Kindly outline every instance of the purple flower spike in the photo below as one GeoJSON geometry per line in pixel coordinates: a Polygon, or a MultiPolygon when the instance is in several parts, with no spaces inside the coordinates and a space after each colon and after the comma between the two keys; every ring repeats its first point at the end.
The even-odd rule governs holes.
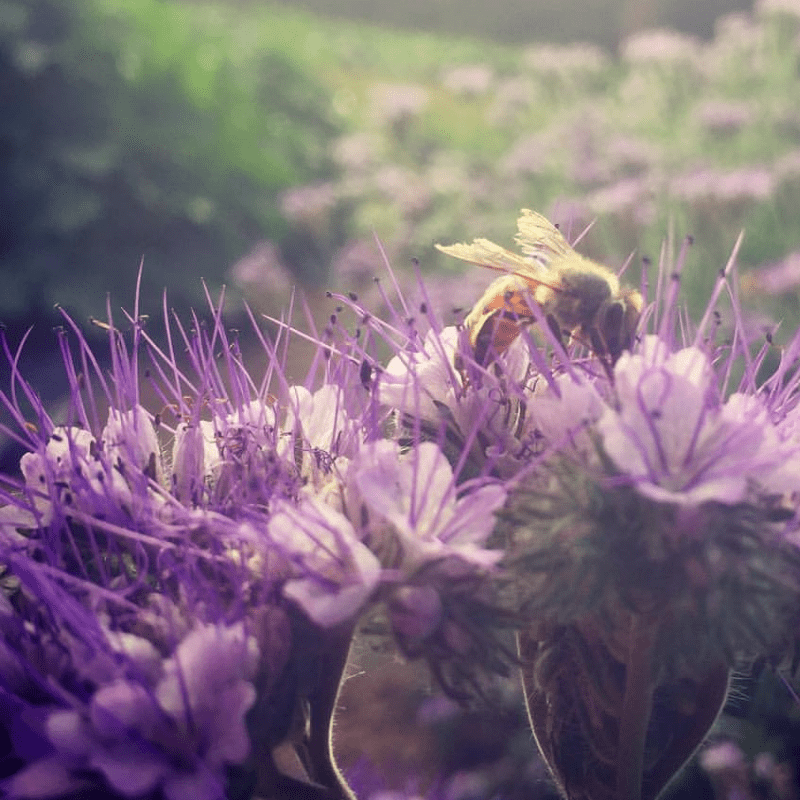
{"type": "Polygon", "coordinates": [[[352,625],[379,589],[383,568],[342,512],[342,475],[364,436],[361,414],[370,400],[350,360],[325,361],[324,374],[297,388],[287,385],[275,354],[265,342],[273,387],[256,389],[214,309],[214,323],[189,333],[176,323],[190,366],[179,366],[170,331],[163,349],[134,321],[133,350],[111,326],[112,378],[109,382],[79,332],[77,357],[62,343],[74,394],[67,425],[53,425],[23,379],[14,372],[16,389],[0,398],[22,429],[17,438],[31,446],[21,463],[22,480],[4,477],[0,493],[0,560],[4,570],[0,599],[0,683],[3,705],[35,716],[14,739],[15,752],[28,764],[2,786],[20,798],[86,786],[113,796],[142,797],[157,792],[172,800],[221,800],[231,780],[264,781],[258,792],[271,797],[282,778],[271,764],[270,750],[295,734],[286,719],[304,714],[311,693],[317,708],[311,726],[323,731],[333,711],[318,711],[324,692],[312,678],[293,674],[318,658],[333,666],[324,673],[325,688],[336,688],[349,644],[336,632],[329,640],[307,635],[307,630],[352,625]],[[152,361],[147,377],[162,402],[155,417],[138,404],[139,361],[146,349],[152,361]],[[38,414],[38,426],[28,426],[18,400],[22,395],[38,414]],[[250,756],[264,762],[264,777],[256,776],[250,756]],[[101,406],[111,406],[105,426],[98,422],[101,406]],[[307,614],[306,622],[288,608],[291,603],[307,614]]]}
{"type": "MultiPolygon", "coordinates": [[[[743,656],[782,651],[800,600],[797,499],[800,482],[800,447],[793,432],[797,390],[793,367],[799,339],[792,339],[773,377],[758,385],[772,339],[757,348],[747,339],[736,294],[728,281],[734,258],[720,273],[711,301],[696,332],[680,307],[678,291],[684,248],[673,270],[662,264],[656,302],[644,310],[643,318],[657,333],[643,335],[604,378],[573,360],[573,370],[556,366],[546,386],[528,393],[526,425],[538,433],[540,448],[514,481],[498,527],[508,545],[504,561],[519,611],[532,621],[526,647],[532,647],[539,630],[552,640],[531,655],[532,660],[551,658],[550,645],[569,659],[567,637],[599,637],[614,663],[625,663],[616,641],[627,641],[624,619],[651,626],[651,646],[666,681],[705,675],[714,684],[716,674],[743,656]],[[725,319],[714,307],[726,290],[731,298],[729,345],[715,344],[711,322],[725,319]],[[731,391],[731,374],[743,374],[737,391],[731,391]]],[[[602,668],[587,662],[586,670],[602,668]]]]}

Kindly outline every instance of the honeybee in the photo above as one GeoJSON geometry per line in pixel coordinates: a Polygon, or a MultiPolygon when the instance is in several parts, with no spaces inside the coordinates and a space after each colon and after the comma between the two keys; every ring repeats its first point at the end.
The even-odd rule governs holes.
{"type": "Polygon", "coordinates": [[[538,304],[556,336],[566,335],[589,346],[606,365],[613,365],[624,350],[630,348],[643,306],[643,296],[634,289],[621,287],[618,277],[609,269],[577,253],[553,224],[540,214],[524,208],[518,220],[518,233],[515,239],[523,255],[510,251],[484,238],[475,239],[471,244],[435,245],[440,251],[464,261],[504,273],[491,283],[464,321],[477,361],[483,364],[505,351],[519,334],[522,326],[536,321],[530,302],[538,304]]]}

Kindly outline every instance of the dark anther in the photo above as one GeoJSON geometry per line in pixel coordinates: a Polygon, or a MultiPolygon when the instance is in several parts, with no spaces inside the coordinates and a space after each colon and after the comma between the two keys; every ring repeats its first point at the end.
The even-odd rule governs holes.
{"type": "Polygon", "coordinates": [[[145,475],[152,480],[155,480],[157,476],[156,459],[156,453],[151,452],[149,457],[148,462],[144,470],[145,475]]]}
{"type": "Polygon", "coordinates": [[[365,360],[363,360],[360,366],[359,374],[360,380],[365,389],[369,391],[373,372],[372,366],[365,360]]]}

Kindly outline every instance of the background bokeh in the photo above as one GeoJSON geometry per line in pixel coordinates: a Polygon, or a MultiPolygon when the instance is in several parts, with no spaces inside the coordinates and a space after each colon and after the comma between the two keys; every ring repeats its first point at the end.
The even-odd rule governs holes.
{"type": "MultiPolygon", "coordinates": [[[[282,4],[164,0],[0,0],[0,319],[13,348],[33,325],[21,357],[24,373],[51,404],[65,391],[53,327],[59,324],[58,304],[82,322],[132,308],[139,266],[143,265],[139,307],[158,326],[164,289],[177,314],[207,307],[202,279],[214,298],[225,283],[232,325],[246,300],[257,311],[277,316],[289,300],[292,284],[303,286],[312,315],[329,314],[323,290],[356,291],[377,310],[382,300],[371,278],[385,274],[387,260],[411,296],[415,261],[427,279],[429,297],[446,321],[459,318],[490,278],[436,253],[433,245],[485,236],[510,245],[519,207],[545,212],[573,237],[593,222],[580,250],[639,280],[642,264],[677,249],[688,234],[694,236],[683,285],[689,308],[701,309],[741,230],[746,232],[737,260],[748,323],[756,334],[775,331],[776,347],[800,320],[800,1],[705,0],[498,0],[492,4],[475,0],[294,0],[282,4]]],[[[428,720],[423,729],[460,746],[401,758],[399,743],[384,758],[400,762],[398,786],[410,770],[462,769],[466,753],[487,754],[493,745],[466,737],[478,722],[431,704],[415,672],[410,678],[390,655],[371,678],[353,678],[361,694],[389,697],[428,720]],[[406,680],[415,688],[391,695],[406,680]]],[[[796,705],[779,704],[767,713],[744,703],[727,715],[733,750],[718,750],[718,764],[748,763],[763,749],[765,719],[789,732],[772,750],[776,764],[787,763],[798,725],[796,705]]],[[[490,760],[495,778],[531,798],[544,779],[529,763],[531,743],[516,701],[498,692],[499,726],[520,731],[513,748],[490,760]]],[[[358,758],[361,741],[382,742],[351,715],[341,718],[341,749],[367,784],[372,773],[358,758]]],[[[19,452],[0,438],[0,470],[15,471],[19,452]]],[[[0,388],[7,389],[9,372],[0,366],[0,388]]],[[[405,739],[419,750],[419,728],[405,739]]]]}
{"type": "Polygon", "coordinates": [[[694,234],[696,243],[687,277],[690,293],[707,288],[743,227],[747,233],[739,261],[755,306],[775,318],[795,314],[796,218],[800,168],[799,3],[763,0],[752,10],[738,0],[708,2],[511,2],[490,5],[463,0],[412,3],[312,0],[281,5],[163,0],[4,0],[0,5],[0,265],[0,316],[7,325],[48,314],[56,302],[83,317],[104,315],[108,291],[114,307],[131,303],[139,262],[144,261],[142,307],[159,308],[163,288],[179,310],[204,305],[201,276],[213,291],[227,280],[255,298],[271,293],[278,309],[286,299],[279,291],[295,281],[311,288],[361,280],[381,267],[375,236],[400,273],[417,257],[424,272],[463,270],[434,252],[433,243],[484,234],[509,243],[518,207],[533,207],[552,215],[576,233],[596,220],[584,247],[616,268],[632,254],[657,258],[664,237],[694,234]]]}

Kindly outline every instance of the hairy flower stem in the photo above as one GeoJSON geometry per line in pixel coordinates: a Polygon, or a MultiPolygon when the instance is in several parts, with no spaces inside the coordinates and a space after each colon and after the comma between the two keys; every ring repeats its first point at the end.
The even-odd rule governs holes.
{"type": "Polygon", "coordinates": [[[339,800],[355,800],[355,796],[350,789],[336,763],[332,748],[332,738],[333,718],[350,650],[353,634],[352,626],[346,626],[340,631],[329,632],[330,650],[322,662],[320,686],[309,696],[310,721],[308,737],[308,752],[315,778],[329,789],[330,797],[339,800]]]}
{"type": "Polygon", "coordinates": [[[641,800],[645,742],[652,709],[654,685],[652,663],[653,646],[657,629],[657,621],[640,615],[632,615],[628,640],[628,656],[626,665],[624,697],[619,722],[619,734],[616,769],[617,773],[616,783],[619,800],[641,800]]]}
{"type": "Polygon", "coordinates": [[[280,742],[270,740],[268,731],[259,751],[253,753],[250,767],[258,773],[254,796],[258,800],[355,800],[355,796],[337,765],[332,747],[332,731],[336,706],[353,636],[353,625],[347,624],[326,631],[316,628],[300,628],[298,640],[306,636],[312,636],[312,643],[305,647],[298,647],[297,662],[289,664],[284,675],[283,691],[295,695],[297,704],[287,711],[292,719],[280,742]]]}

